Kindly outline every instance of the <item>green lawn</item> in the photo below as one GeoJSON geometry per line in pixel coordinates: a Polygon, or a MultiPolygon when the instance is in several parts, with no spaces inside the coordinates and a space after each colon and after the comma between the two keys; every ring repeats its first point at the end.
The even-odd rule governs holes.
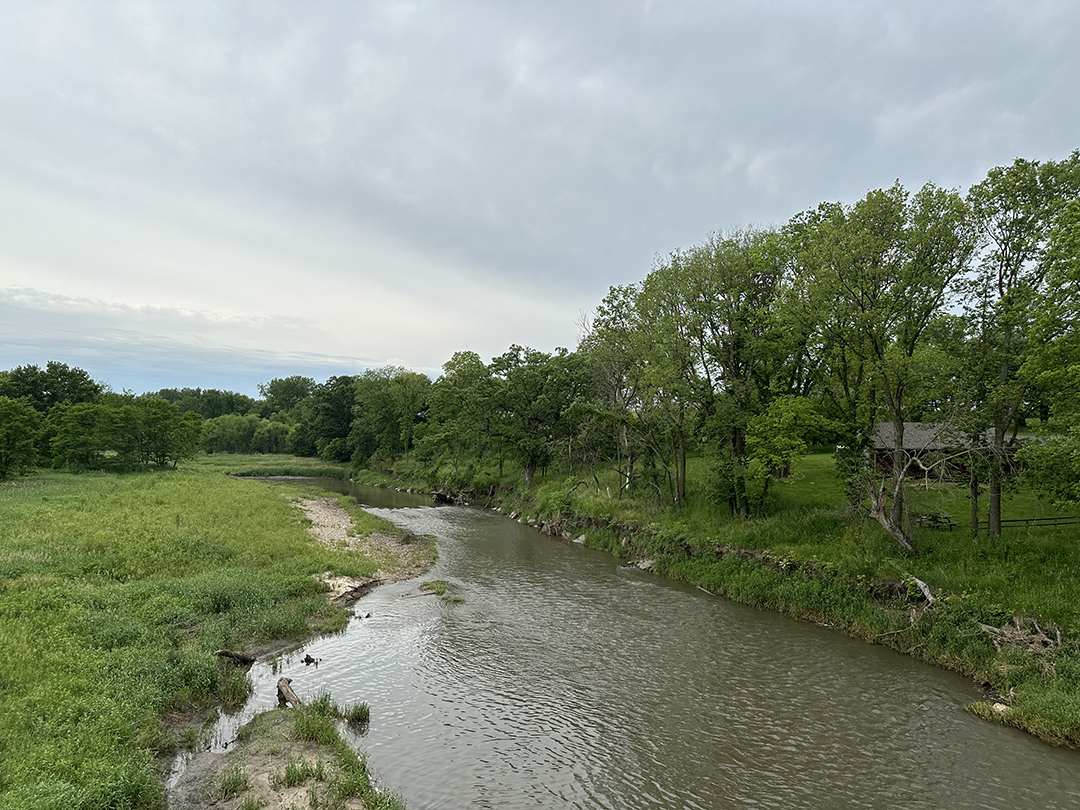
{"type": "Polygon", "coordinates": [[[371,575],[376,565],[356,552],[327,551],[313,540],[284,489],[195,469],[131,475],[49,473],[0,485],[0,681],[0,806],[24,808],[156,808],[162,806],[162,787],[154,772],[154,757],[177,745],[161,718],[167,710],[244,698],[244,679],[211,652],[344,627],[345,611],[328,605],[313,574],[324,571],[353,576],[371,575]]]}

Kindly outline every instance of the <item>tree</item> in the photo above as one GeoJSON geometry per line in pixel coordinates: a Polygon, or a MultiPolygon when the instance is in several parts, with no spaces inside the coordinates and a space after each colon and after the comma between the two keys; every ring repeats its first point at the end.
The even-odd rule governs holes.
{"type": "Polygon", "coordinates": [[[286,443],[290,430],[289,426],[282,422],[267,420],[262,420],[253,435],[251,446],[254,451],[259,453],[276,454],[285,452],[286,443]]]}
{"type": "Polygon", "coordinates": [[[674,503],[680,504],[685,496],[685,462],[687,442],[697,431],[712,439],[724,479],[719,488],[727,492],[733,513],[749,516],[745,474],[747,424],[774,396],[807,392],[805,331],[781,321],[778,316],[790,269],[790,251],[786,238],[773,231],[742,231],[724,235],[711,235],[704,244],[673,253],[650,273],[642,286],[640,309],[648,349],[646,378],[654,392],[647,399],[657,413],[666,415],[668,449],[654,448],[668,471],[674,503]]]}
{"type": "Polygon", "coordinates": [[[162,399],[138,400],[135,405],[135,411],[138,418],[139,444],[143,459],[160,467],[170,465],[174,467],[182,460],[194,457],[197,451],[203,421],[201,416],[192,412],[181,414],[178,407],[162,399]]]}
{"type": "Polygon", "coordinates": [[[646,370],[643,327],[638,306],[639,287],[634,286],[612,287],[597,309],[579,345],[591,389],[595,396],[585,428],[593,428],[586,440],[592,453],[613,464],[620,478],[619,495],[634,488],[638,459],[648,451],[639,431],[646,370]]]}
{"type": "Polygon", "coordinates": [[[1007,436],[1016,425],[1031,381],[1020,372],[1030,352],[1036,345],[1033,339],[1038,319],[1039,302],[1045,300],[1048,269],[1047,253],[1054,224],[1067,204],[1080,195],[1080,149],[1061,162],[1018,159],[1010,166],[992,169],[985,180],[969,189],[968,200],[986,245],[979,257],[976,272],[967,287],[967,312],[987,375],[985,400],[981,409],[991,433],[990,452],[988,534],[1001,536],[1001,490],[1008,466],[1007,436]]]}
{"type": "Polygon", "coordinates": [[[493,433],[521,464],[525,475],[525,489],[531,488],[537,468],[548,461],[556,444],[572,434],[571,407],[583,393],[583,380],[580,357],[560,347],[551,355],[529,348],[512,345],[507,352],[493,359],[489,367],[494,386],[492,406],[494,412],[493,433]]]}
{"type": "Polygon", "coordinates": [[[304,428],[314,439],[314,449],[318,456],[328,461],[348,461],[351,455],[348,439],[353,419],[353,410],[356,400],[355,377],[349,375],[331,376],[323,383],[315,387],[309,400],[303,401],[303,413],[309,424],[304,428]]]}
{"type": "MultiPolygon", "coordinates": [[[[842,380],[849,386],[851,368],[857,369],[858,389],[848,393],[849,421],[855,430],[866,416],[871,427],[879,402],[893,426],[893,464],[890,486],[883,481],[870,487],[871,514],[905,550],[914,548],[905,522],[904,483],[910,461],[903,445],[904,425],[916,381],[922,374],[920,352],[926,330],[943,309],[954,281],[967,267],[977,242],[965,206],[958,194],[927,185],[912,198],[898,183],[889,189],[873,191],[851,207],[827,203],[798,221],[806,240],[803,258],[818,300],[833,302],[821,325],[823,342],[832,349],[828,354],[842,363],[842,380]]],[[[866,443],[865,435],[849,439],[857,447],[866,443]]]]}
{"type": "Polygon", "coordinates": [[[368,371],[355,380],[355,394],[354,419],[349,437],[349,446],[357,463],[367,464],[374,456],[387,462],[403,454],[407,457],[413,445],[415,429],[423,418],[431,381],[426,375],[408,371],[403,368],[392,366],[368,371]]]}
{"type": "Polygon", "coordinates": [[[299,375],[294,375],[284,378],[275,378],[267,383],[259,384],[258,389],[265,402],[263,412],[266,417],[275,412],[286,412],[291,410],[314,393],[316,386],[314,379],[299,375]]]}
{"type": "Polygon", "coordinates": [[[59,404],[50,411],[48,419],[53,428],[50,442],[53,466],[57,468],[65,467],[74,470],[102,469],[104,465],[105,455],[111,447],[106,422],[106,409],[98,403],[59,404]]]}
{"type": "Polygon", "coordinates": [[[26,397],[36,410],[44,414],[54,405],[62,403],[96,402],[105,393],[105,386],[91,379],[88,373],[81,369],[56,361],[49,361],[44,370],[35,365],[19,366],[0,378],[0,395],[15,398],[26,397]]]}
{"type": "Polygon", "coordinates": [[[236,414],[228,414],[206,420],[202,425],[201,446],[208,455],[216,452],[233,453],[249,453],[253,451],[254,436],[265,421],[254,414],[243,416],[236,414]]]}
{"type": "Polygon", "coordinates": [[[776,479],[790,474],[797,459],[807,453],[809,437],[821,434],[828,426],[815,403],[805,397],[783,396],[771,401],[764,411],[751,418],[747,427],[746,448],[751,464],[751,476],[757,485],[758,492],[755,512],[760,515],[764,508],[770,485],[776,479]]]}
{"type": "Polygon", "coordinates": [[[456,353],[443,366],[443,374],[431,387],[428,399],[427,420],[423,428],[423,434],[417,442],[417,453],[433,460],[437,468],[444,458],[450,461],[454,475],[458,475],[460,466],[466,458],[483,458],[492,440],[492,408],[494,385],[489,369],[475,352],[461,351],[456,353]]]}
{"type": "Polygon", "coordinates": [[[41,427],[42,417],[26,399],[16,399],[0,395],[0,481],[7,480],[11,477],[26,473],[34,467],[37,457],[35,441],[41,427]]]}
{"type": "Polygon", "coordinates": [[[1046,271],[1045,289],[1040,299],[1033,331],[1033,347],[1021,370],[1021,377],[1045,392],[1050,403],[1048,424],[1044,424],[1042,440],[1028,443],[1018,451],[1018,457],[1025,466],[1025,478],[1037,489],[1061,501],[1080,503],[1080,201],[1071,200],[1060,211],[1050,236],[1045,257],[1046,271]]]}

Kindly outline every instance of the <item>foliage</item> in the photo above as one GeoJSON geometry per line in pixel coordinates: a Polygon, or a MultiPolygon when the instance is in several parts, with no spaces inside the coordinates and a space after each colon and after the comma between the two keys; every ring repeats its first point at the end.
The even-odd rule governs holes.
{"type": "Polygon", "coordinates": [[[494,412],[491,430],[501,449],[509,453],[521,463],[525,476],[525,489],[529,488],[537,468],[550,460],[558,445],[573,436],[576,414],[573,408],[584,391],[580,357],[561,348],[550,354],[518,346],[511,346],[507,352],[493,359],[489,369],[493,384],[491,407],[494,412]]]}
{"type": "Polygon", "coordinates": [[[202,429],[202,417],[193,412],[181,413],[177,406],[164,400],[140,398],[110,394],[100,402],[56,405],[49,413],[48,421],[52,434],[50,445],[54,467],[75,470],[130,470],[152,463],[158,467],[173,466],[195,455],[202,429]]]}
{"type": "Polygon", "coordinates": [[[44,370],[35,365],[20,366],[0,375],[0,395],[16,399],[25,397],[40,413],[45,414],[55,405],[62,403],[72,404],[98,401],[105,393],[105,386],[91,379],[87,371],[56,361],[49,361],[44,370]]]}
{"type": "Polygon", "coordinates": [[[259,393],[265,399],[261,410],[267,415],[274,413],[291,411],[313,394],[316,389],[315,379],[299,375],[294,375],[283,378],[274,378],[270,382],[258,385],[259,393]]]}
{"type": "Polygon", "coordinates": [[[205,419],[211,419],[230,414],[242,415],[251,412],[256,406],[256,401],[249,396],[235,392],[214,389],[188,388],[179,389],[169,388],[143,395],[148,399],[163,399],[176,405],[182,413],[192,412],[197,413],[205,419]]]}
{"type": "Polygon", "coordinates": [[[389,366],[384,368],[369,370],[355,380],[355,398],[354,415],[347,443],[353,463],[362,466],[380,462],[386,463],[400,456],[407,458],[414,446],[415,435],[424,418],[431,381],[427,376],[398,367],[389,366]]]}
{"type": "Polygon", "coordinates": [[[0,396],[0,481],[5,481],[11,477],[21,475],[31,470],[36,462],[37,454],[35,443],[43,421],[38,411],[25,399],[15,399],[5,396],[0,396]]]}

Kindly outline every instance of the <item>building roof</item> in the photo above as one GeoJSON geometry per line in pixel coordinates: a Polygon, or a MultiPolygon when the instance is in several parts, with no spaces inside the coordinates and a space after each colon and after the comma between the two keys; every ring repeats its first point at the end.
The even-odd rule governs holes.
{"type": "MultiPolygon", "coordinates": [[[[970,439],[961,432],[950,426],[942,424],[918,422],[905,422],[903,429],[903,449],[911,451],[933,451],[971,446],[970,439]]],[[[878,422],[875,426],[872,438],[874,448],[886,450],[895,448],[895,434],[893,422],[878,422]]]]}

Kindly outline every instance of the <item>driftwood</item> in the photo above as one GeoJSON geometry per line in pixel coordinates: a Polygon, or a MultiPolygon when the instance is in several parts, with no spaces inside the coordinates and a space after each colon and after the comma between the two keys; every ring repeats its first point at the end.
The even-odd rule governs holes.
{"type": "MultiPolygon", "coordinates": [[[[1061,645],[1062,641],[1062,629],[1055,624],[1049,626],[1049,633],[1043,630],[1034,618],[1023,620],[1015,615],[1012,621],[999,628],[979,623],[980,629],[991,636],[995,648],[999,650],[1006,646],[1019,647],[1034,655],[1043,654],[1061,645]]],[[[1044,676],[1049,675],[1048,670],[1044,668],[1044,676]]]]}
{"type": "Polygon", "coordinates": [[[215,652],[214,655],[219,657],[228,659],[242,666],[251,666],[256,660],[255,656],[252,656],[245,653],[222,649],[215,652]]]}
{"type": "Polygon", "coordinates": [[[294,708],[299,707],[302,703],[291,687],[291,679],[282,676],[277,683],[277,692],[280,706],[287,703],[294,708]]]}
{"type": "Polygon", "coordinates": [[[933,605],[935,598],[932,594],[928,585],[921,580],[909,574],[907,575],[910,579],[919,589],[927,600],[928,605],[933,605]]]}

